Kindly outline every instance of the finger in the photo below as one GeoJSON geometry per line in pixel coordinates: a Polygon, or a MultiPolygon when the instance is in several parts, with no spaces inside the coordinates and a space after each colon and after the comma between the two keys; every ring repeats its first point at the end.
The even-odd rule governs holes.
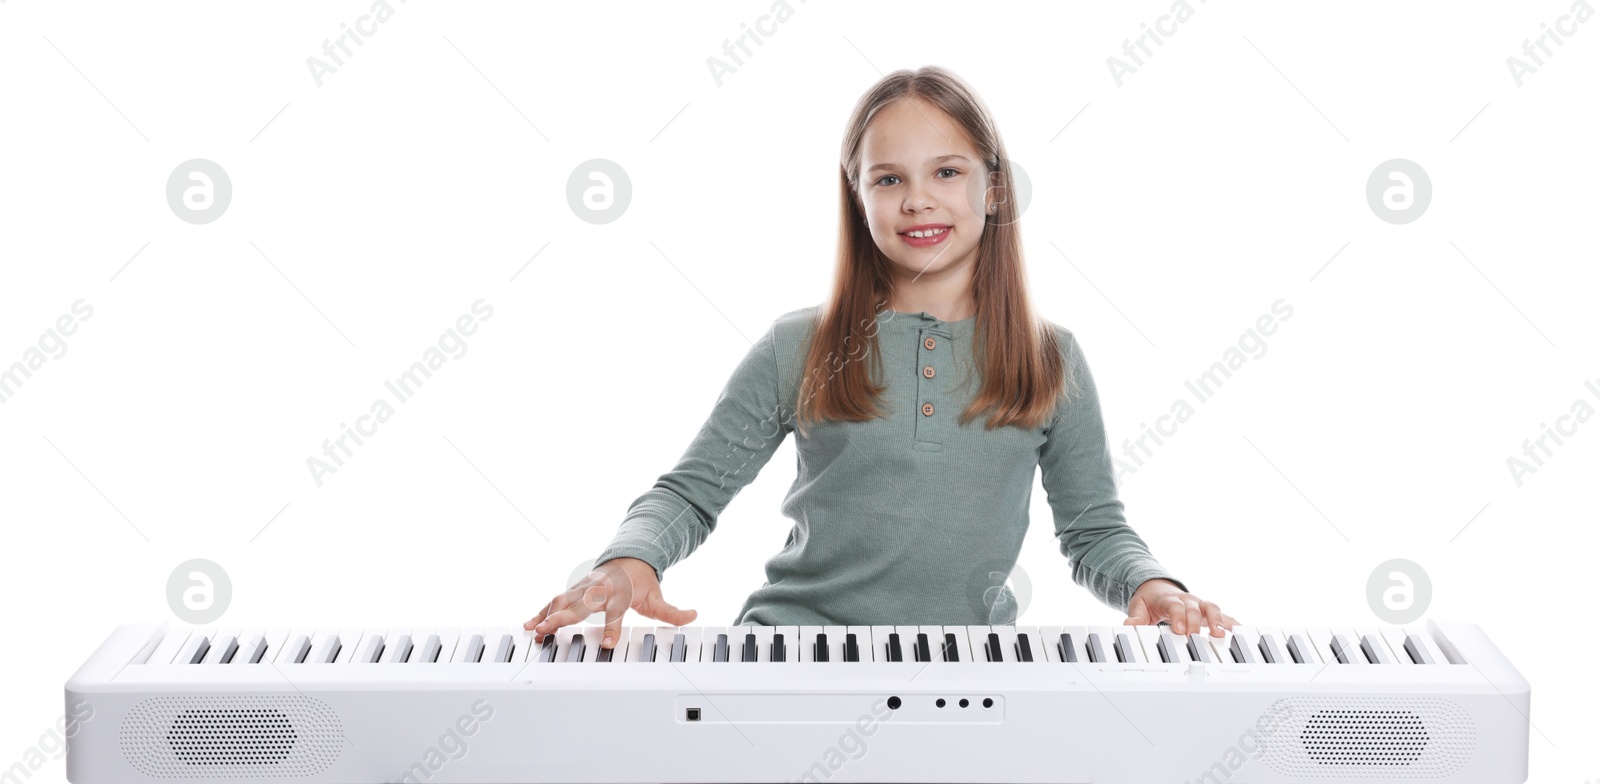
{"type": "Polygon", "coordinates": [[[1200,605],[1204,618],[1205,629],[1210,632],[1211,636],[1218,637],[1224,636],[1221,621],[1222,614],[1218,605],[1213,602],[1205,601],[1200,605]]]}
{"type": "Polygon", "coordinates": [[[606,605],[606,619],[602,635],[601,648],[614,648],[620,639],[622,621],[628,607],[626,602],[614,596],[612,601],[606,605]]]}
{"type": "Polygon", "coordinates": [[[562,627],[575,621],[577,616],[570,609],[573,605],[582,595],[583,588],[573,588],[559,594],[551,601],[550,610],[541,621],[533,627],[536,634],[536,641],[543,642],[543,636],[556,631],[562,627]]]}
{"type": "Polygon", "coordinates": [[[1185,612],[1187,631],[1203,634],[1206,628],[1206,623],[1198,600],[1192,597],[1185,602],[1185,612]]]}
{"type": "Polygon", "coordinates": [[[531,630],[547,616],[552,610],[552,603],[548,603],[531,618],[524,623],[524,630],[531,630]]]}
{"type": "Polygon", "coordinates": [[[646,608],[641,612],[650,617],[664,621],[669,624],[677,626],[685,625],[692,622],[697,615],[697,611],[680,609],[664,600],[659,592],[647,597],[646,608]]]}
{"type": "Polygon", "coordinates": [[[1226,629],[1231,632],[1237,626],[1242,625],[1234,617],[1223,614],[1223,624],[1226,629]]]}
{"type": "Polygon", "coordinates": [[[1161,620],[1166,620],[1171,625],[1174,632],[1178,634],[1186,633],[1187,626],[1185,622],[1187,617],[1187,609],[1182,599],[1176,595],[1168,598],[1162,603],[1163,613],[1161,620]]]}

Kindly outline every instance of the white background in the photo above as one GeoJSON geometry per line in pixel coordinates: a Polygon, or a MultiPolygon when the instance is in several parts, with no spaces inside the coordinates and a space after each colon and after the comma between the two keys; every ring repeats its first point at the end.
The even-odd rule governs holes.
{"type": "MultiPolygon", "coordinates": [[[[1426,569],[1434,592],[1427,615],[1478,622],[1533,684],[1532,781],[1595,780],[1592,657],[1597,648],[1592,582],[1600,421],[1588,421],[1518,486],[1506,461],[1600,385],[1594,227],[1599,21],[1584,22],[1518,87],[1505,61],[1569,10],[1569,2],[1288,4],[1209,0],[1118,87],[1105,62],[1170,8],[1166,0],[1093,6],[801,3],[718,87],[706,62],[769,9],[768,3],[475,5],[409,0],[318,87],[305,62],[367,11],[367,3],[65,5],[8,0],[0,19],[0,368],[20,360],[79,298],[95,309],[54,357],[0,405],[2,766],[43,745],[61,711],[63,682],[118,623],[171,619],[166,580],[181,561],[207,557],[228,571],[234,593],[224,621],[247,625],[520,625],[606,545],[630,503],[679,458],[738,359],[778,314],[820,302],[832,276],[839,144],[852,103],[884,73],[934,63],[955,71],[982,95],[1034,190],[1021,224],[1037,308],[1078,335],[1097,379],[1112,443],[1138,436],[1281,297],[1295,312],[1215,397],[1121,484],[1129,519],[1166,566],[1247,625],[1374,623],[1366,581],[1379,562],[1406,557],[1426,569]],[[494,316],[319,489],[305,465],[481,297],[494,316]],[[1398,226],[1377,219],[1364,194],[1369,173],[1390,158],[1412,159],[1431,175],[1433,201],[1419,220],[1398,226]],[[165,199],[167,177],[192,157],[224,167],[235,191],[225,215],[203,226],[179,221],[165,199]],[[623,166],[634,190],[626,215],[604,226],[580,221],[565,197],[569,174],[593,157],[623,166]]],[[[729,623],[789,530],[777,508],[794,475],[791,441],[724,512],[717,532],[664,581],[667,597],[711,626],[729,623]]],[[[1033,587],[1021,624],[1122,622],[1070,580],[1041,488],[1020,566],[1033,587]]],[[[36,780],[62,780],[65,765],[50,759],[36,780]]]]}

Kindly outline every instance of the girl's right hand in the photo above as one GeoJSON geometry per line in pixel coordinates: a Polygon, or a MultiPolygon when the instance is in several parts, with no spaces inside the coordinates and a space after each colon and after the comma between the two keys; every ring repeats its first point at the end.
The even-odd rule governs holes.
{"type": "Polygon", "coordinates": [[[604,611],[605,621],[601,647],[614,648],[619,638],[624,613],[630,608],[644,616],[662,621],[669,625],[682,626],[691,623],[697,615],[697,611],[676,608],[663,599],[654,568],[644,560],[628,557],[608,559],[567,590],[559,594],[537,614],[524,624],[524,629],[536,631],[535,640],[542,643],[546,635],[557,631],[562,627],[580,622],[594,612],[604,611]]]}

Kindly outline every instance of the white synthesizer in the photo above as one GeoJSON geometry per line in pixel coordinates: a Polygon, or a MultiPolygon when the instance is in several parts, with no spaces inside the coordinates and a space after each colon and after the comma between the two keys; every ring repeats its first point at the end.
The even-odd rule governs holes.
{"type": "Polygon", "coordinates": [[[983,782],[1263,784],[1347,781],[1513,784],[1527,780],[1530,686],[1475,623],[1434,621],[1408,626],[1332,627],[1235,627],[1226,636],[1178,635],[1160,626],[625,626],[619,646],[600,649],[598,625],[566,627],[540,641],[522,628],[171,629],[165,624],[119,626],[66,684],[68,780],[74,784],[142,782],[494,783],[509,782],[983,782]]]}

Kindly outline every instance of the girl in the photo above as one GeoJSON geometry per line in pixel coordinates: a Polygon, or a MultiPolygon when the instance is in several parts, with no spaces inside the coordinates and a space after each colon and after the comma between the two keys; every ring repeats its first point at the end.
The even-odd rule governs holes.
{"type": "Polygon", "coordinates": [[[523,626],[543,636],[604,611],[603,648],[615,647],[626,609],[674,626],[689,625],[698,614],[665,602],[658,584],[667,568],[685,558],[713,531],[722,508],[758,473],[788,433],[795,432],[799,472],[781,508],[794,523],[783,549],[766,563],[767,582],[749,596],[732,625],[1007,625],[1015,623],[1016,599],[1003,585],[1023,542],[1035,467],[1041,472],[1057,535],[1076,582],[1112,608],[1126,611],[1125,625],[1168,622],[1176,633],[1222,632],[1238,623],[1166,571],[1124,519],[1093,378],[1072,332],[1035,316],[1027,295],[1010,165],[986,106],[962,80],[938,66],[890,73],[857,102],[841,151],[840,241],[830,301],[779,316],[736,367],[704,425],[676,466],[635,502],[592,572],[556,597],[523,626]]]}

